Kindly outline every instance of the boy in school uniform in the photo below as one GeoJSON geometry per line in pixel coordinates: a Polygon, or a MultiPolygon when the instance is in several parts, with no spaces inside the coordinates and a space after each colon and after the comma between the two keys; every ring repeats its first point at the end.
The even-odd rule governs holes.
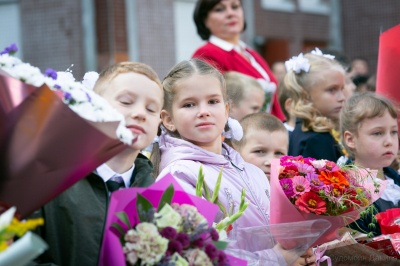
{"type": "Polygon", "coordinates": [[[138,136],[137,141],[120,153],[99,167],[95,171],[84,178],[58,196],[33,214],[32,217],[44,217],[45,225],[36,231],[49,245],[49,249],[34,262],[29,265],[66,266],[84,265],[89,266],[96,266],[100,255],[104,226],[106,221],[108,206],[111,193],[116,190],[131,187],[147,187],[154,183],[153,172],[153,164],[139,151],[149,145],[156,135],[160,119],[160,114],[163,103],[163,97],[162,86],[156,73],[148,65],[132,62],[122,62],[114,65],[102,72],[93,90],[108,100],[110,104],[125,116],[127,128],[131,130],[134,136],[138,136]]]}

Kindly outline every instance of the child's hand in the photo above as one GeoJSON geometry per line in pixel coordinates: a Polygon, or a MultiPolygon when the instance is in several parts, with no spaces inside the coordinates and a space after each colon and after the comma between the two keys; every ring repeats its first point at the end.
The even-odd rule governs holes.
{"type": "MultiPolygon", "coordinates": [[[[293,263],[292,266],[305,266],[303,265],[312,266],[316,266],[316,257],[313,252],[313,248],[310,248],[306,250],[304,254],[293,263]]],[[[295,251],[287,250],[286,250],[279,244],[274,247],[274,248],[279,250],[285,259],[287,263],[288,263],[292,262],[290,261],[293,257],[295,255],[295,251]]]]}

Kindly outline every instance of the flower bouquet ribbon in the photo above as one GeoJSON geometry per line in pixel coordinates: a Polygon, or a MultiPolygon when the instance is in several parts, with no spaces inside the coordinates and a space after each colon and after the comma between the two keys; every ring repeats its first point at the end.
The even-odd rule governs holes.
{"type": "Polygon", "coordinates": [[[223,251],[228,243],[220,241],[218,233],[212,226],[213,221],[218,211],[218,206],[201,198],[186,193],[178,183],[171,175],[168,175],[148,188],[133,188],[116,191],[111,196],[100,257],[99,266],[140,265],[175,265],[179,266],[198,265],[247,265],[246,261],[227,254],[223,251]]]}
{"type": "MultiPolygon", "coordinates": [[[[74,81],[62,79],[63,73],[58,74],[48,70],[44,75],[38,69],[4,53],[0,58],[0,172],[0,200],[17,207],[23,219],[45,204],[127,147],[122,141],[127,143],[125,121],[122,115],[112,108],[104,98],[84,88],[82,84],[74,81]]],[[[130,143],[135,140],[130,132],[131,136],[130,143]]]]}
{"type": "Polygon", "coordinates": [[[340,238],[336,230],[356,220],[361,216],[372,210],[368,207],[379,198],[386,186],[387,182],[373,183],[368,183],[367,179],[373,180],[370,175],[375,174],[367,170],[354,167],[343,167],[341,168],[332,162],[324,160],[317,160],[309,158],[285,156],[280,159],[273,160],[271,170],[271,199],[270,220],[271,224],[275,224],[323,219],[330,221],[332,225],[312,246],[318,245],[340,238]]]}

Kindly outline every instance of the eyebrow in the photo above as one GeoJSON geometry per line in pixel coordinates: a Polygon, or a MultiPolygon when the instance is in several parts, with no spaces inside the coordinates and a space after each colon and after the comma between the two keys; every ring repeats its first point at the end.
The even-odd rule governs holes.
{"type": "MultiPolygon", "coordinates": [[[[221,94],[210,94],[212,95],[207,95],[206,98],[220,97],[223,98],[221,94]]],[[[196,97],[189,97],[181,99],[181,101],[185,101],[192,100],[196,99],[196,97]]]]}

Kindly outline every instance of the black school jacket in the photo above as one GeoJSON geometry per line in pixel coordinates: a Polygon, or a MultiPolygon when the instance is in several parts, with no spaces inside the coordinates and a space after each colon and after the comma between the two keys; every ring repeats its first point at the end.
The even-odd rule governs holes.
{"type": "Polygon", "coordinates": [[[296,125],[294,131],[290,134],[289,143],[289,147],[288,156],[297,156],[301,155],[305,158],[310,157],[318,160],[323,159],[335,162],[343,155],[340,150],[339,145],[330,133],[326,132],[322,133],[311,131],[303,132],[301,128],[302,126],[302,120],[298,118],[296,121],[296,125]]]}
{"type": "MultiPolygon", "coordinates": [[[[81,180],[58,196],[33,214],[30,218],[44,217],[45,222],[44,226],[38,228],[35,233],[39,234],[49,245],[49,249],[33,263],[29,264],[29,266],[37,265],[56,266],[97,266],[100,254],[104,228],[106,220],[109,200],[109,192],[102,178],[94,173],[92,173],[81,180]]],[[[154,178],[150,175],[154,171],[152,163],[143,155],[140,153],[135,161],[135,167],[131,179],[131,184],[137,187],[147,187],[154,183],[154,178]]]]}

